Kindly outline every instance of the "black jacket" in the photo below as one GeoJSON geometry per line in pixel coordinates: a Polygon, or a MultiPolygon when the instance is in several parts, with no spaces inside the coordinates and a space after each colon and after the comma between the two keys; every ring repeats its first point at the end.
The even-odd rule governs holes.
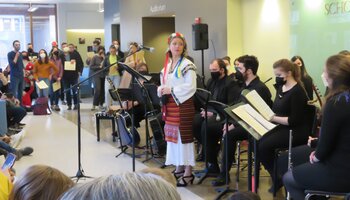
{"type": "MultiPolygon", "coordinates": [[[[79,53],[75,50],[74,51],[69,53],[69,57],[70,57],[69,61],[74,60],[76,60],[76,67],[75,71],[64,70],[63,73],[63,80],[73,80],[77,79],[79,75],[78,73],[80,73],[80,75],[83,71],[84,65],[81,57],[79,53]]],[[[63,54],[59,57],[61,57],[62,65],[64,66],[65,61],[67,61],[65,55],[63,54]]]]}

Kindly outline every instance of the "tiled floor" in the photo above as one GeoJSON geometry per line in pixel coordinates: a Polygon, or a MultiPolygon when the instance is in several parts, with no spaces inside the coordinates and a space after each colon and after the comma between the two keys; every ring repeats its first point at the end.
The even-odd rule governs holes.
{"type": "MultiPolygon", "coordinates": [[[[26,135],[20,145],[20,148],[27,145],[34,147],[34,152],[32,156],[24,157],[16,163],[15,167],[20,174],[26,167],[35,164],[46,164],[57,168],[70,176],[74,176],[77,171],[77,123],[77,111],[67,111],[65,106],[61,106],[62,110],[49,116],[33,116],[30,114],[23,120],[27,124],[25,128],[26,135]]],[[[104,121],[101,122],[101,142],[96,141],[96,129],[94,116],[94,112],[90,111],[91,105],[88,98],[83,100],[81,112],[82,128],[82,165],[86,175],[96,177],[116,173],[121,173],[127,171],[132,171],[132,165],[131,158],[127,155],[122,155],[116,159],[115,157],[120,151],[117,147],[119,143],[112,143],[111,126],[110,122],[104,121]]],[[[212,178],[208,178],[200,185],[195,184],[190,186],[185,189],[179,188],[182,199],[215,199],[217,193],[211,185],[212,178]]],[[[263,200],[273,199],[272,194],[266,192],[270,186],[271,182],[264,171],[262,170],[260,179],[259,194],[263,200]]],[[[238,186],[241,191],[247,191],[247,184],[246,171],[243,171],[240,176],[240,181],[238,186]]],[[[149,166],[157,167],[161,166],[157,162],[151,161],[144,163],[140,162],[143,158],[136,162],[136,170],[149,166]]],[[[203,163],[198,163],[195,169],[199,170],[203,168],[203,163]]],[[[282,189],[275,199],[283,199],[282,189]]],[[[142,126],[139,130],[143,139],[145,130],[142,126]]],[[[231,174],[231,180],[235,180],[234,167],[231,174]]],[[[232,189],[237,187],[235,181],[231,185],[232,189]]],[[[169,167],[164,170],[172,171],[173,167],[169,167]]]]}

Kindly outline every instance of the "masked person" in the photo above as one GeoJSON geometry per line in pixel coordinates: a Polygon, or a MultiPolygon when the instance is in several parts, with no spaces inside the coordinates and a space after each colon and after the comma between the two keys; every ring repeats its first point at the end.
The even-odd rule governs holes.
{"type": "MultiPolygon", "coordinates": [[[[241,90],[247,89],[250,90],[255,90],[270,107],[272,106],[271,93],[267,87],[260,79],[257,75],[259,64],[258,60],[255,56],[251,55],[244,55],[237,59],[238,63],[236,63],[236,71],[235,75],[238,82],[242,84],[241,90]]],[[[229,172],[234,161],[234,157],[236,148],[237,141],[242,140],[247,140],[250,134],[237,123],[229,125],[228,134],[226,130],[226,125],[223,126],[223,133],[227,135],[224,138],[223,144],[225,145],[223,149],[227,149],[228,157],[227,166],[226,163],[226,153],[227,152],[223,151],[222,159],[221,164],[222,162],[220,174],[217,179],[213,181],[213,186],[220,186],[226,184],[226,173],[230,173],[229,172]],[[226,148],[226,141],[228,145],[226,148]],[[225,167],[228,166],[228,169],[225,167]]],[[[242,96],[240,100],[242,102],[242,96]]]]}
{"type": "MultiPolygon", "coordinates": [[[[93,112],[96,108],[96,106],[99,106],[102,111],[105,98],[104,100],[105,95],[104,92],[105,92],[104,88],[105,80],[105,74],[104,72],[100,72],[99,74],[93,77],[94,91],[93,103],[91,111],[92,110],[93,112]]],[[[105,49],[103,46],[99,46],[97,50],[97,54],[92,57],[90,64],[90,69],[93,74],[103,70],[103,64],[106,56],[105,55],[105,49]]]]}
{"type": "MultiPolygon", "coordinates": [[[[209,164],[208,172],[212,174],[218,174],[220,170],[218,164],[217,159],[217,155],[219,151],[220,147],[217,142],[221,139],[222,133],[222,129],[223,121],[215,112],[212,108],[208,107],[207,117],[208,119],[207,127],[205,125],[205,112],[203,109],[201,113],[196,114],[193,129],[196,139],[202,144],[204,144],[205,137],[205,133],[207,133],[207,160],[209,164]]],[[[211,74],[211,78],[208,80],[206,89],[211,92],[211,100],[219,101],[219,102],[230,105],[237,101],[240,95],[240,89],[236,83],[236,82],[227,76],[227,70],[225,62],[221,59],[214,59],[211,63],[209,67],[211,74]]],[[[204,159],[205,149],[201,149],[203,150],[197,159],[198,161],[204,159]]]]}

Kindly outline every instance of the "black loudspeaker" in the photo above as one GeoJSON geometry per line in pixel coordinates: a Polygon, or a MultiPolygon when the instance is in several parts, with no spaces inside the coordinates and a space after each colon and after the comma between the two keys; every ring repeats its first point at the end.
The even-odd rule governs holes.
{"type": "Polygon", "coordinates": [[[192,42],[193,50],[201,50],[208,49],[209,45],[208,40],[208,25],[206,24],[193,24],[192,27],[192,42]]]}

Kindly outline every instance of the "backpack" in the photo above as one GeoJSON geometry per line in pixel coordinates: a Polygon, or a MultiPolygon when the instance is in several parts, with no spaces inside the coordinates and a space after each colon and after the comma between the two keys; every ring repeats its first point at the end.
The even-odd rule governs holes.
{"type": "Polygon", "coordinates": [[[48,104],[48,98],[46,97],[40,97],[38,98],[37,98],[33,107],[33,114],[36,115],[47,115],[51,114],[51,111],[48,104]]]}

